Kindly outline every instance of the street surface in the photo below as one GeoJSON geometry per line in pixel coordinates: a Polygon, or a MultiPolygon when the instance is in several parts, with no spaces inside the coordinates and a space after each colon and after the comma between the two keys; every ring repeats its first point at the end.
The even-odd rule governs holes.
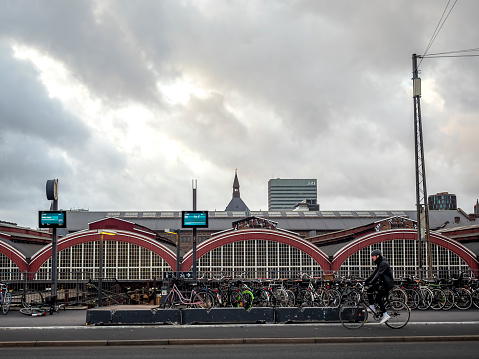
{"type": "Polygon", "coordinates": [[[27,317],[16,311],[11,311],[6,316],[0,315],[0,344],[20,341],[34,346],[39,342],[62,342],[71,345],[118,345],[133,341],[143,340],[142,345],[155,344],[192,344],[194,339],[198,339],[207,344],[216,339],[229,340],[237,339],[242,345],[257,343],[278,342],[278,338],[291,338],[298,340],[321,338],[331,338],[331,342],[351,342],[352,338],[362,338],[369,341],[377,339],[395,341],[407,339],[434,340],[438,337],[447,336],[447,340],[460,340],[465,337],[472,336],[474,341],[479,342],[479,309],[463,311],[454,309],[450,311],[412,311],[409,325],[396,331],[376,322],[369,323],[357,330],[348,330],[339,323],[271,324],[201,325],[121,326],[85,326],[86,310],[69,310],[41,317],[27,317]],[[163,342],[147,343],[154,340],[163,342]],[[262,338],[263,341],[253,342],[262,338]],[[181,340],[189,340],[182,343],[181,340]]]}
{"type": "Polygon", "coordinates": [[[392,359],[401,358],[476,358],[479,351],[479,342],[455,342],[441,343],[437,342],[401,343],[364,343],[350,344],[346,343],[336,344],[310,344],[292,345],[288,344],[266,345],[230,345],[174,346],[170,345],[160,346],[87,347],[59,348],[5,348],[0,350],[1,354],[12,359],[21,359],[25,358],[46,359],[82,358],[87,359],[95,358],[110,359],[133,359],[138,358],[145,359],[161,357],[163,359],[182,359],[186,358],[199,359],[221,358],[238,359],[250,358],[273,359],[283,358],[294,359],[308,359],[321,357],[331,359],[353,358],[357,359],[384,358],[392,359]]]}

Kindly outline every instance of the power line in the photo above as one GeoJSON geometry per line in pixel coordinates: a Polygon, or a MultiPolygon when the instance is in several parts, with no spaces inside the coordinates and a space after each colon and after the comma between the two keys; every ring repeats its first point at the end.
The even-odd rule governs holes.
{"type": "Polygon", "coordinates": [[[421,60],[419,64],[418,63],[418,68],[421,64],[423,59],[426,55],[433,43],[437,37],[443,26],[450,14],[452,10],[456,4],[458,0],[456,0],[445,17],[444,16],[448,8],[451,1],[452,0],[448,0],[448,2],[438,23],[430,41],[425,51],[424,52],[423,56],[421,56],[421,60]]]}
{"type": "Polygon", "coordinates": [[[441,55],[435,56],[431,55],[421,56],[421,58],[448,58],[446,57],[452,58],[469,57],[479,57],[479,54],[474,54],[476,55],[441,55]]]}
{"type": "Polygon", "coordinates": [[[443,52],[431,54],[420,56],[418,57],[427,57],[441,55],[453,54],[465,52],[470,52],[479,51],[479,48],[474,48],[470,49],[458,50],[453,51],[443,52]]]}

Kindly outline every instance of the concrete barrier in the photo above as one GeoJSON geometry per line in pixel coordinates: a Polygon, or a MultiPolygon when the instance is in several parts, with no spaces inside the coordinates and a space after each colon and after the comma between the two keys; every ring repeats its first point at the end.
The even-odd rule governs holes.
{"type": "Polygon", "coordinates": [[[302,308],[292,307],[281,307],[275,309],[276,323],[310,322],[332,322],[339,321],[339,308],[319,307],[306,307],[302,308]]]}
{"type": "Polygon", "coordinates": [[[208,310],[200,308],[162,309],[152,306],[114,306],[110,307],[95,308],[87,310],[86,317],[86,325],[151,325],[174,324],[220,324],[243,323],[266,323],[271,324],[275,323],[312,322],[339,322],[339,308],[308,307],[304,308],[290,307],[267,308],[257,307],[253,307],[248,311],[243,308],[212,308],[208,310]]]}
{"type": "Polygon", "coordinates": [[[86,318],[86,325],[124,325],[173,324],[181,324],[181,313],[179,309],[157,309],[156,307],[150,308],[151,307],[142,308],[138,306],[135,308],[117,306],[119,307],[108,307],[91,309],[87,310],[86,318]]]}
{"type": "Polygon", "coordinates": [[[186,308],[181,310],[182,312],[182,324],[220,323],[224,324],[229,323],[275,323],[275,315],[274,308],[252,308],[248,311],[243,308],[211,308],[210,310],[191,308],[186,308]]]}

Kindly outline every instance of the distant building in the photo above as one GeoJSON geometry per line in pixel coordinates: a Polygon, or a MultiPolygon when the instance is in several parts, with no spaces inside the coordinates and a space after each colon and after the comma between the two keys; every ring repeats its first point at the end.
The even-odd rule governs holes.
{"type": "Polygon", "coordinates": [[[317,203],[317,179],[278,179],[270,179],[268,182],[268,211],[281,210],[293,210],[300,203],[304,201],[312,203],[317,203]]]}
{"type": "Polygon", "coordinates": [[[455,194],[450,194],[447,192],[441,192],[434,195],[428,196],[428,202],[429,210],[457,210],[457,200],[455,194]]]}

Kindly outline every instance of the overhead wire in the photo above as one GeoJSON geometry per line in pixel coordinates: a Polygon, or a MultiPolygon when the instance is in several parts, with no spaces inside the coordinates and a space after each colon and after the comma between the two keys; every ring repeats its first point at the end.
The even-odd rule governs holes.
{"type": "Polygon", "coordinates": [[[421,57],[421,59],[418,65],[418,68],[421,64],[423,59],[426,55],[432,45],[437,37],[443,26],[457,2],[459,0],[456,0],[445,17],[444,16],[448,8],[451,1],[452,0],[448,0],[448,2],[438,23],[430,41],[424,53],[421,57]]]}
{"type": "Polygon", "coordinates": [[[420,56],[422,58],[431,58],[450,57],[478,57],[479,55],[479,54],[470,54],[473,52],[479,52],[479,48],[476,48],[472,49],[468,49],[452,51],[444,52],[437,53],[420,56]]]}

